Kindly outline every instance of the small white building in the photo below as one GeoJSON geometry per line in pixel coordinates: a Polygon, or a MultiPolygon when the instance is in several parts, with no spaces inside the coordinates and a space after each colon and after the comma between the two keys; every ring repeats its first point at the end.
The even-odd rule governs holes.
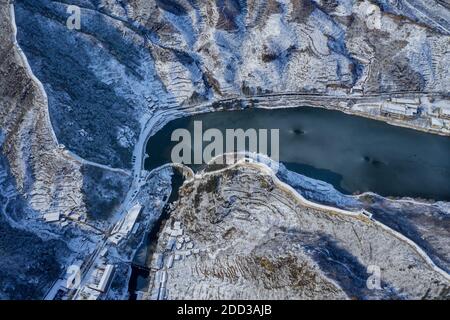
{"type": "Polygon", "coordinates": [[[361,212],[362,214],[366,216],[370,219],[374,218],[373,217],[372,213],[369,212],[363,209],[361,212]]]}
{"type": "Polygon", "coordinates": [[[194,246],[195,245],[191,242],[189,242],[186,244],[186,248],[188,249],[192,249],[194,246]]]}
{"type": "Polygon", "coordinates": [[[381,109],[381,113],[382,115],[401,119],[410,118],[414,117],[417,113],[418,111],[418,107],[416,106],[403,105],[399,104],[389,103],[384,103],[381,109]]]}
{"type": "Polygon", "coordinates": [[[101,293],[98,291],[86,286],[83,286],[80,291],[75,298],[77,300],[97,300],[99,297],[101,293]]]}
{"type": "Polygon", "coordinates": [[[164,255],[160,253],[156,253],[153,258],[152,261],[152,268],[158,270],[162,269],[163,265],[164,255]]]}
{"type": "Polygon", "coordinates": [[[60,214],[58,212],[54,212],[52,213],[48,213],[43,216],[46,222],[52,222],[59,221],[60,217],[60,214]]]}
{"type": "Polygon", "coordinates": [[[394,97],[390,99],[393,103],[400,104],[406,104],[419,105],[420,103],[420,99],[418,98],[396,97],[394,97]]]}
{"type": "Polygon", "coordinates": [[[171,236],[176,237],[183,235],[183,230],[181,229],[173,229],[170,234],[171,236]]]}
{"type": "Polygon", "coordinates": [[[165,287],[166,285],[166,284],[168,277],[167,271],[162,271],[161,274],[161,280],[160,282],[162,287],[165,287]]]}
{"type": "Polygon", "coordinates": [[[440,107],[439,110],[439,117],[442,118],[446,119],[450,119],[450,106],[446,107],[440,107]]]}
{"type": "Polygon", "coordinates": [[[114,266],[112,265],[106,265],[103,270],[103,272],[99,281],[97,284],[90,284],[89,287],[100,292],[104,293],[106,290],[112,278],[114,270],[114,266]]]}
{"type": "Polygon", "coordinates": [[[166,247],[166,250],[172,251],[175,247],[176,243],[176,238],[174,237],[169,237],[166,247]]]}
{"type": "Polygon", "coordinates": [[[444,126],[444,122],[443,120],[438,118],[432,117],[430,121],[431,127],[434,128],[439,129],[443,127],[444,126]]]}
{"type": "Polygon", "coordinates": [[[162,287],[162,285],[159,289],[158,298],[158,300],[165,300],[167,296],[166,289],[166,287],[162,287]]]}
{"type": "Polygon", "coordinates": [[[108,252],[108,248],[106,247],[102,249],[100,253],[100,257],[102,257],[106,256],[107,252],[108,252]]]}
{"type": "Polygon", "coordinates": [[[155,277],[154,282],[155,284],[159,284],[161,282],[161,278],[162,272],[163,271],[159,270],[155,273],[155,277]]]}
{"type": "Polygon", "coordinates": [[[127,211],[126,216],[117,222],[112,231],[112,235],[109,240],[116,245],[123,239],[129,236],[130,233],[134,230],[136,231],[138,229],[134,229],[136,222],[137,219],[142,209],[142,205],[137,204],[127,211]]]}
{"type": "Polygon", "coordinates": [[[104,292],[108,286],[113,276],[114,270],[114,266],[112,265],[106,265],[104,272],[98,286],[99,291],[104,292]]]}
{"type": "Polygon", "coordinates": [[[137,204],[130,209],[125,217],[124,222],[121,229],[121,232],[127,235],[131,232],[142,208],[141,204],[137,204]]]}
{"type": "Polygon", "coordinates": [[[174,261],[174,255],[170,255],[167,262],[167,268],[172,268],[174,261]]]}
{"type": "Polygon", "coordinates": [[[141,291],[137,291],[135,292],[136,294],[136,300],[148,300],[149,296],[147,292],[141,291]]]}

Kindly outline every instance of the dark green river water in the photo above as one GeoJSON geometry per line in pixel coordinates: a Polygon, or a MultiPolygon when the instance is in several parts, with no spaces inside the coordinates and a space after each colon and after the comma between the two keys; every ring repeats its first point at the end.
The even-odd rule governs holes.
{"type": "Polygon", "coordinates": [[[261,129],[279,129],[280,160],[288,169],[310,177],[331,183],[338,190],[347,194],[371,191],[384,196],[401,196],[418,197],[439,200],[450,200],[450,138],[425,133],[389,125],[382,122],[319,108],[301,107],[297,108],[271,110],[257,109],[248,109],[237,111],[214,112],[182,118],[172,121],[150,138],[145,149],[149,155],[145,163],[145,168],[149,170],[171,161],[171,151],[176,142],[171,142],[171,133],[178,128],[187,128],[192,134],[194,121],[202,121],[203,132],[210,128],[216,128],[220,130],[241,128],[245,130],[250,128],[261,129]]]}

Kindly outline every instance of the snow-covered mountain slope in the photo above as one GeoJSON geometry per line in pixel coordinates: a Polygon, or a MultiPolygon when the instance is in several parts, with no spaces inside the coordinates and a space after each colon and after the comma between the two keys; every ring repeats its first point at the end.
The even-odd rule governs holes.
{"type": "Polygon", "coordinates": [[[448,10],[440,4],[426,5],[420,14],[407,9],[418,1],[397,1],[397,4],[365,1],[315,1],[311,0],[275,1],[240,1],[236,0],[210,1],[69,1],[80,8],[80,30],[69,30],[66,25],[68,2],[19,0],[15,6],[19,43],[26,55],[35,74],[43,84],[48,96],[50,117],[57,137],[68,149],[86,159],[115,167],[130,168],[131,153],[143,123],[157,109],[180,108],[184,104],[193,104],[236,96],[262,93],[305,92],[333,95],[359,90],[365,93],[394,92],[447,92],[450,81],[449,60],[448,10]]]}
{"type": "MultiPolygon", "coordinates": [[[[44,270],[51,264],[62,264],[68,250],[61,242],[44,262],[38,258],[47,251],[49,238],[63,240],[71,250],[85,256],[96,242],[99,230],[106,230],[125,199],[136,173],[132,155],[139,155],[147,134],[170,119],[195,111],[205,111],[207,104],[229,98],[275,93],[304,93],[317,95],[315,105],[325,106],[330,100],[320,100],[322,96],[345,99],[354,93],[364,96],[388,95],[395,92],[448,96],[450,51],[449,12],[448,1],[400,0],[391,1],[313,0],[128,0],[16,0],[12,8],[10,0],[0,0],[0,123],[1,160],[6,163],[0,170],[6,188],[1,188],[2,200],[17,196],[18,210],[3,210],[3,216],[6,233],[31,232],[27,241],[36,243],[34,256],[24,251],[20,261],[28,256],[44,270]],[[50,226],[42,221],[43,215],[56,213],[68,221],[79,221],[66,227],[50,226]],[[70,5],[79,6],[81,14],[80,30],[67,28],[70,5]]],[[[25,297],[41,297],[61,269],[55,267],[48,278],[42,277],[29,285],[31,293],[25,297]]],[[[14,282],[7,288],[0,288],[1,297],[10,295],[14,282]]],[[[21,286],[28,281],[25,275],[19,277],[21,286]]],[[[9,253],[17,249],[6,241],[9,253]]],[[[12,271],[0,275],[11,280],[12,271]]],[[[6,209],[9,201],[0,203],[6,209]]]]}

